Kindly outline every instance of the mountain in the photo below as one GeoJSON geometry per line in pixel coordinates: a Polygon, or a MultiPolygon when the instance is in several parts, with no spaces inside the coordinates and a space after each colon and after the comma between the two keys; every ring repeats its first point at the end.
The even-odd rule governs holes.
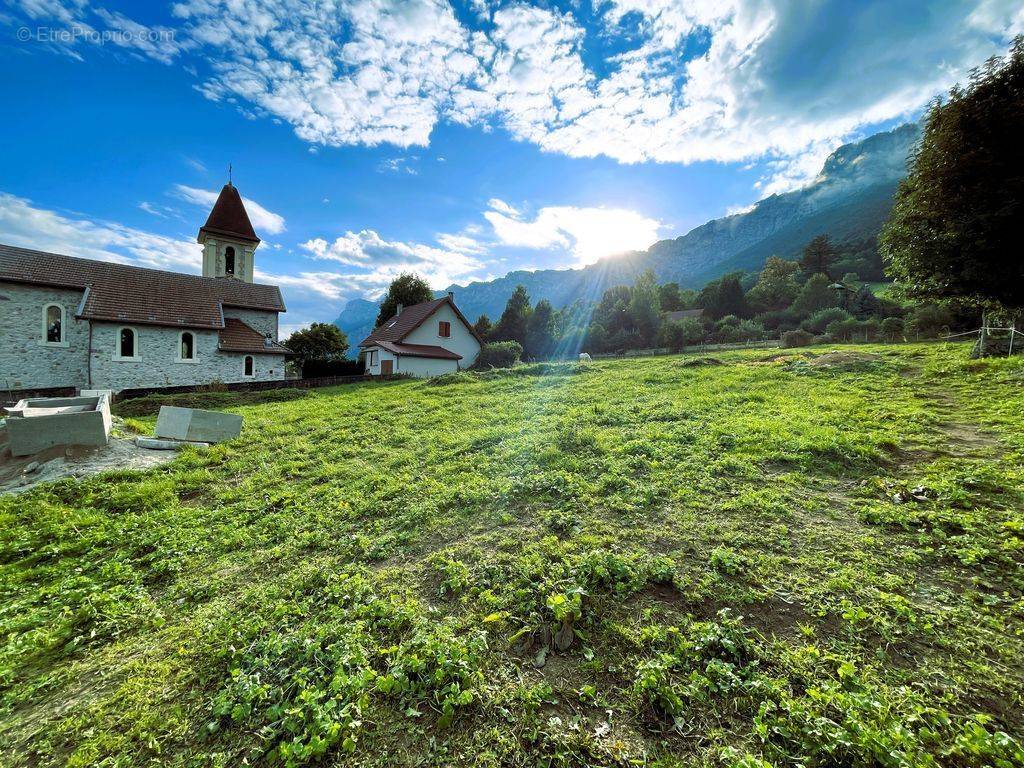
{"type": "MultiPolygon", "coordinates": [[[[888,216],[897,184],[905,176],[907,159],[920,136],[920,128],[914,123],[840,147],[829,156],[818,176],[804,188],[764,198],[747,211],[707,222],[678,238],[659,241],[646,250],[610,257],[581,269],[518,271],[488,282],[475,282],[446,289],[455,291],[459,307],[471,320],[484,313],[496,322],[516,284],[525,285],[533,302],[547,298],[557,309],[578,300],[598,300],[609,286],[631,283],[640,272],[652,268],[660,282],[676,281],[683,287],[699,288],[709,281],[735,269],[758,271],[770,254],[794,259],[812,237],[827,232],[837,243],[866,240],[875,236],[888,216]]],[[[355,345],[371,330],[377,313],[377,303],[358,299],[348,303],[336,321],[355,345]]]]}

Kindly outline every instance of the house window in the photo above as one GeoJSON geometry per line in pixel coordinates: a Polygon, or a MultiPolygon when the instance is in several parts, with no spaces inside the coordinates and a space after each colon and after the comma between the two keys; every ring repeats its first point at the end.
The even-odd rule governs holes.
{"type": "Polygon", "coordinates": [[[185,331],[180,334],[179,355],[179,359],[185,361],[190,361],[195,359],[195,337],[193,333],[185,331]]]}
{"type": "Polygon", "coordinates": [[[439,336],[443,338],[449,338],[451,335],[451,326],[450,322],[446,321],[439,321],[439,336]]]}
{"type": "Polygon", "coordinates": [[[137,358],[137,334],[135,330],[131,328],[122,328],[118,330],[117,349],[117,357],[123,359],[133,359],[137,358]]]}
{"type": "Polygon", "coordinates": [[[244,359],[244,376],[249,377],[254,376],[254,360],[253,356],[246,355],[244,359]]]}
{"type": "Polygon", "coordinates": [[[368,367],[374,367],[377,363],[377,350],[370,350],[368,353],[368,367]]]}
{"type": "Polygon", "coordinates": [[[64,309],[61,305],[53,304],[48,304],[43,309],[43,339],[44,343],[49,344],[62,345],[64,342],[63,330],[64,320],[64,309]]]}
{"type": "Polygon", "coordinates": [[[225,275],[235,275],[235,249],[229,245],[225,250],[225,275]]]}

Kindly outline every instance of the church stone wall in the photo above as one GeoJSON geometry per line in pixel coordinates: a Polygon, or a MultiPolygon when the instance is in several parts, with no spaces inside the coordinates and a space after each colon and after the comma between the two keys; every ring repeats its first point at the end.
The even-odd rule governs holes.
{"type": "Polygon", "coordinates": [[[0,281],[0,388],[12,390],[85,386],[88,355],[89,331],[88,322],[76,319],[75,314],[83,295],[82,291],[24,285],[0,281]],[[43,307],[52,303],[64,307],[64,341],[60,346],[44,344],[43,325],[43,307]]]}
{"type": "Polygon", "coordinates": [[[224,317],[239,319],[263,335],[270,334],[274,341],[278,341],[278,313],[265,311],[233,307],[224,307],[224,317]]]}
{"type": "Polygon", "coordinates": [[[94,323],[92,361],[92,387],[119,391],[123,389],[199,385],[217,381],[225,383],[256,381],[283,380],[285,376],[285,359],[283,355],[254,354],[254,377],[244,377],[244,353],[222,352],[217,349],[218,331],[192,330],[196,338],[196,360],[192,362],[178,359],[181,329],[155,326],[94,323]],[[116,354],[120,331],[124,327],[134,328],[137,335],[137,360],[120,360],[116,354]]]}

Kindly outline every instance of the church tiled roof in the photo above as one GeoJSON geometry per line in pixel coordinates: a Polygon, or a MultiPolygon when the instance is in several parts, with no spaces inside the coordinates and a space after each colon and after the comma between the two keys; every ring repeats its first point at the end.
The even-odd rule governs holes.
{"type": "Polygon", "coordinates": [[[225,351],[254,353],[293,354],[287,347],[267,339],[253,328],[241,320],[234,318],[225,318],[225,327],[219,331],[219,349],[225,351]]]}
{"type": "Polygon", "coordinates": [[[204,234],[223,235],[257,243],[261,242],[253,228],[239,193],[230,182],[223,187],[213,208],[205,224],[199,231],[199,240],[202,241],[204,234]]]}
{"type": "Polygon", "coordinates": [[[66,256],[0,244],[0,281],[70,288],[85,291],[77,315],[83,318],[116,322],[199,328],[225,328],[223,306],[229,306],[279,312],[286,311],[278,286],[247,283],[233,278],[210,278],[66,256]]]}

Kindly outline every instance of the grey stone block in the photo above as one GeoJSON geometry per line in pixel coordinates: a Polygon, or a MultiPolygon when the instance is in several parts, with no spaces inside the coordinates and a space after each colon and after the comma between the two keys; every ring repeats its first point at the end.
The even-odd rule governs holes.
{"type": "Polygon", "coordinates": [[[167,406],[162,406],[159,413],[156,428],[156,437],[190,441],[214,443],[232,439],[240,435],[243,418],[238,415],[213,411],[167,406]]]}
{"type": "Polygon", "coordinates": [[[26,456],[57,446],[105,446],[108,442],[111,422],[108,397],[102,396],[81,398],[38,398],[22,400],[14,407],[8,408],[7,431],[11,451],[13,456],[26,456]]]}

